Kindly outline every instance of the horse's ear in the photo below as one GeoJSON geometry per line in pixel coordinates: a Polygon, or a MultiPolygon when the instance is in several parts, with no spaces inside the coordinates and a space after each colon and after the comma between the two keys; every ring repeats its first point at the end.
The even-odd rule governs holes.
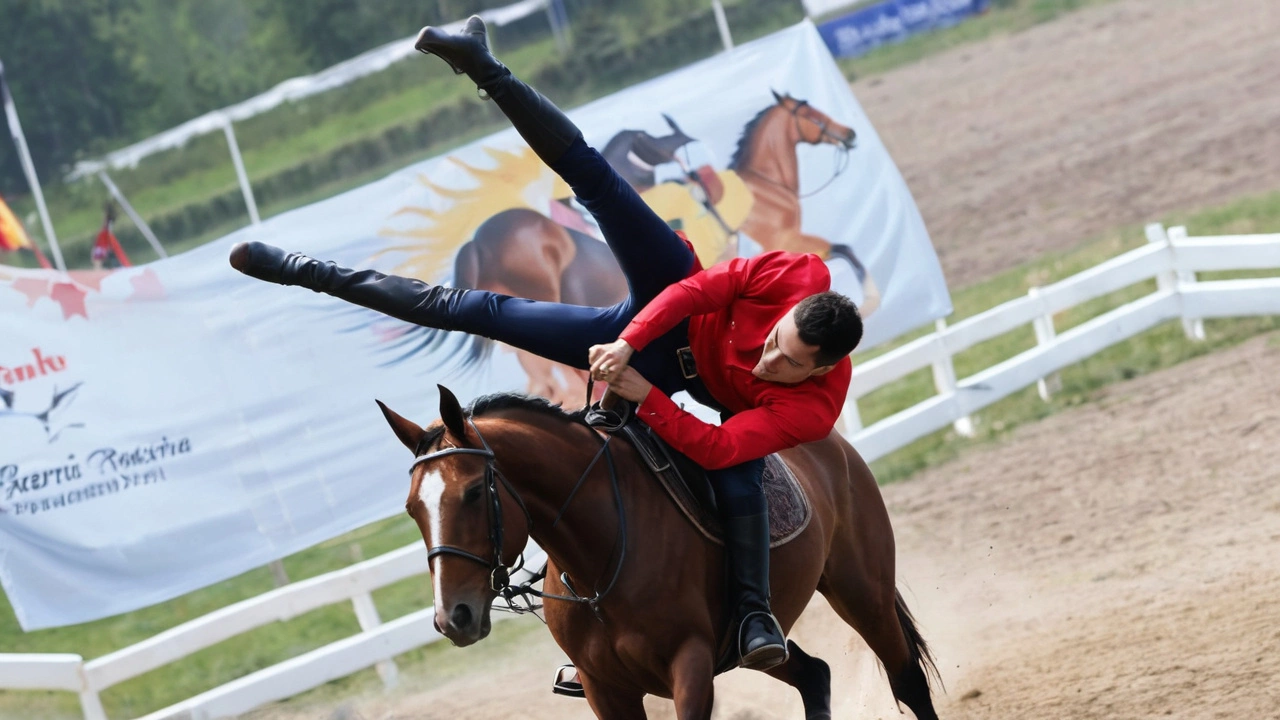
{"type": "Polygon", "coordinates": [[[771,92],[777,103],[782,103],[785,98],[775,90],[771,89],[771,92]]]}
{"type": "Polygon", "coordinates": [[[425,433],[424,429],[396,413],[379,400],[375,400],[398,439],[412,452],[416,452],[425,433]]]}
{"type": "Polygon", "coordinates": [[[440,412],[442,421],[449,432],[459,439],[466,436],[466,429],[465,413],[455,395],[447,388],[442,385],[438,385],[440,397],[440,412]]]}

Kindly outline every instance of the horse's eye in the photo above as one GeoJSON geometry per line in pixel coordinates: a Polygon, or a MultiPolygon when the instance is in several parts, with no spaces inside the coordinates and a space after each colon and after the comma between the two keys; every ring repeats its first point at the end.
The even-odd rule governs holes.
{"type": "Polygon", "coordinates": [[[463,504],[470,504],[475,502],[479,499],[483,489],[482,485],[479,483],[475,483],[464,492],[463,499],[463,504]]]}

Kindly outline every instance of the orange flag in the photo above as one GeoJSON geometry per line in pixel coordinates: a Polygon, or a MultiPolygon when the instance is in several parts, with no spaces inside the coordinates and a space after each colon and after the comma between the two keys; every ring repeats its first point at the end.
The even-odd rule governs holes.
{"type": "Polygon", "coordinates": [[[33,245],[19,221],[9,208],[2,198],[0,198],[0,251],[12,252],[21,249],[32,249],[33,245]]]}

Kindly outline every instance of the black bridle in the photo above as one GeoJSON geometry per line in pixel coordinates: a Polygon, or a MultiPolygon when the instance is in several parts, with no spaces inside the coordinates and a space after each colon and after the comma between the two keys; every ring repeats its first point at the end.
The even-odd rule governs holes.
{"type": "Polygon", "coordinates": [[[599,619],[599,604],[617,582],[625,558],[627,541],[626,520],[614,462],[609,446],[612,436],[603,438],[601,446],[576,483],[561,507],[551,527],[558,524],[576,494],[603,455],[606,459],[619,517],[619,541],[620,553],[612,578],[603,591],[598,590],[592,597],[582,597],[573,588],[566,573],[561,573],[561,580],[572,595],[566,596],[545,593],[531,586],[545,578],[545,568],[523,583],[513,586],[510,581],[512,575],[523,567],[523,553],[510,568],[502,560],[504,525],[499,481],[520,508],[525,518],[527,534],[532,535],[533,521],[526,504],[510,482],[498,468],[495,454],[471,418],[466,420],[482,445],[481,449],[452,447],[417,455],[410,468],[411,476],[422,463],[453,455],[476,455],[485,460],[484,484],[489,501],[489,539],[492,551],[491,559],[453,545],[438,545],[428,550],[428,563],[439,555],[455,555],[478,563],[490,569],[490,589],[505,600],[509,611],[519,613],[533,612],[539,608],[529,596],[588,604],[599,619]],[[524,604],[517,604],[516,598],[520,598],[524,604]]]}

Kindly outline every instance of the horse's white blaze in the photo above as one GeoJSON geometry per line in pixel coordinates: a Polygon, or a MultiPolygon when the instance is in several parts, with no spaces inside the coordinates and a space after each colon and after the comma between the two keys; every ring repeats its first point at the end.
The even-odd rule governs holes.
{"type": "MultiPolygon", "coordinates": [[[[430,545],[433,549],[442,543],[441,518],[440,510],[445,486],[444,477],[438,471],[427,471],[424,475],[420,484],[419,497],[426,509],[431,534],[430,545]]],[[[439,571],[432,571],[434,597],[437,601],[442,597],[439,571]]]]}

